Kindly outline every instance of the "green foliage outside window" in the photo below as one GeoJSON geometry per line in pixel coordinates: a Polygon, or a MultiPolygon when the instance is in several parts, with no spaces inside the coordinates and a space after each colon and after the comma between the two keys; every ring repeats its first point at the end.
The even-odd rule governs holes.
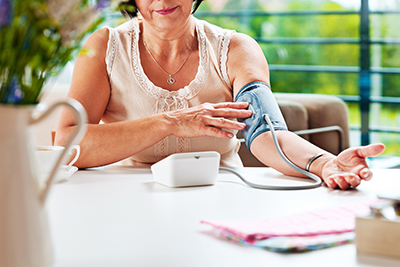
{"type": "MultiPolygon", "coordinates": [[[[208,21],[222,27],[245,33],[255,38],[320,38],[347,38],[357,40],[359,36],[360,19],[357,14],[350,15],[317,15],[299,16],[295,15],[273,16],[258,16],[248,17],[244,16],[202,17],[208,21]]],[[[338,66],[355,67],[359,66],[360,54],[358,44],[295,44],[259,43],[270,65],[300,65],[321,66],[338,66]]],[[[277,71],[271,71],[271,84],[274,92],[312,93],[340,95],[359,95],[358,73],[299,72],[277,71]]],[[[312,11],[355,11],[344,8],[335,2],[320,0],[267,1],[259,0],[241,1],[237,0],[219,1],[226,2],[221,9],[215,10],[216,4],[206,0],[198,11],[237,11],[241,13],[252,10],[268,12],[312,11]],[[245,1],[247,5],[243,5],[245,1]]],[[[370,15],[371,23],[370,34],[372,38],[400,38],[400,32],[398,26],[399,15],[370,15]]],[[[371,46],[371,66],[400,68],[400,45],[377,45],[378,47],[371,46]]],[[[370,111],[378,114],[371,114],[371,126],[399,127],[400,123],[400,105],[374,104],[370,111]]],[[[400,97],[400,74],[384,74],[373,78],[371,95],[400,97]]],[[[383,142],[388,145],[386,155],[399,155],[400,148],[398,144],[400,140],[400,134],[387,134],[373,133],[372,142],[383,142]]],[[[350,124],[355,127],[360,126],[360,112],[358,103],[349,103],[350,115],[350,124]]]]}

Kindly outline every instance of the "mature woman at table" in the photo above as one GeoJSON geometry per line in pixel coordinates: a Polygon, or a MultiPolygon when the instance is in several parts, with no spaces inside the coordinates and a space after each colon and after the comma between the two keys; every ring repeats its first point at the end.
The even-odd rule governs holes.
{"type": "MultiPolygon", "coordinates": [[[[309,167],[309,171],[321,177],[329,187],[345,189],[358,186],[362,180],[368,180],[373,176],[365,161],[366,157],[380,155],[384,149],[383,143],[347,149],[337,157],[315,146],[287,130],[284,121],[280,121],[280,111],[269,90],[269,71],[267,62],[258,44],[248,36],[218,27],[197,19],[191,16],[203,0],[135,0],[124,2],[124,13],[130,16],[130,20],[114,29],[106,28],[97,31],[88,38],[81,53],[77,59],[68,96],[79,101],[87,111],[88,119],[87,132],[81,142],[81,156],[76,164],[79,168],[105,165],[127,159],[134,165],[141,166],[150,165],[171,154],[193,151],[218,151],[221,155],[221,166],[243,166],[237,152],[240,144],[234,133],[248,128],[257,112],[254,108],[248,110],[249,104],[247,100],[234,102],[239,92],[252,90],[262,98],[268,97],[268,110],[279,118],[274,121],[280,145],[287,157],[298,166],[309,167]]],[[[259,131],[247,140],[252,153],[262,162],[285,174],[303,176],[286,165],[277,153],[270,132],[265,125],[254,125],[259,131]]],[[[56,143],[62,146],[74,125],[73,116],[64,109],[57,128],[56,143]]]]}

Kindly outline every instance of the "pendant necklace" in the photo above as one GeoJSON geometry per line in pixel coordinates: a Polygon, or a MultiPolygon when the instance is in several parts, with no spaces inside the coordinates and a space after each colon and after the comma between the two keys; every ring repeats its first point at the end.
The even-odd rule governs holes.
{"type": "Polygon", "coordinates": [[[173,85],[176,81],[172,76],[179,72],[188,59],[193,49],[194,45],[193,44],[189,52],[187,57],[178,69],[172,74],[167,73],[160,65],[157,61],[152,54],[143,38],[143,43],[147,51],[151,57],[158,66],[163,72],[169,76],[168,80],[167,78],[167,82],[169,85],[173,85]]]}

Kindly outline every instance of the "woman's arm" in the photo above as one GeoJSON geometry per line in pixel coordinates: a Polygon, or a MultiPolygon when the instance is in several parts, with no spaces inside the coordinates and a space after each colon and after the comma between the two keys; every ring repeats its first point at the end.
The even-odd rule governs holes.
{"type": "MultiPolygon", "coordinates": [[[[235,97],[242,87],[247,84],[256,81],[261,81],[270,85],[268,64],[260,47],[253,39],[246,35],[236,33],[231,36],[228,58],[228,74],[233,85],[235,97]]],[[[293,161],[296,165],[304,168],[308,160],[316,154],[323,151],[317,147],[298,136],[290,132],[284,131],[277,131],[277,136],[282,149],[289,159],[293,161]]],[[[254,139],[251,145],[250,149],[255,156],[262,162],[268,166],[270,166],[287,175],[301,175],[286,164],[280,157],[274,145],[271,132],[265,132],[254,139]]],[[[323,156],[327,158],[334,156],[327,153],[323,156]]]]}
{"type": "MultiPolygon", "coordinates": [[[[110,95],[110,86],[107,73],[105,60],[108,38],[108,29],[102,29],[92,34],[85,43],[76,61],[68,97],[78,100],[86,110],[88,119],[88,125],[86,133],[80,144],[81,148],[81,155],[75,165],[79,167],[92,167],[112,163],[127,157],[136,151],[140,151],[151,145],[144,140],[141,140],[141,136],[148,135],[154,125],[154,121],[161,120],[157,116],[150,118],[139,120],[134,124],[127,122],[118,123],[107,125],[99,124],[107,105],[110,95]]],[[[74,117],[68,110],[63,109],[58,123],[55,143],[58,145],[64,145],[75,124],[74,117]]],[[[164,136],[155,134],[155,138],[161,140],[164,136]]],[[[162,131],[155,131],[154,132],[159,133],[162,131]]]]}
{"type": "MultiPolygon", "coordinates": [[[[110,86],[105,61],[108,38],[108,29],[102,29],[92,34],[85,43],[80,54],[77,59],[74,69],[72,81],[68,96],[77,100],[81,103],[87,112],[88,122],[87,132],[80,143],[81,149],[81,155],[75,165],[82,168],[88,167],[101,166],[119,161],[135,154],[155,144],[167,136],[172,135],[180,137],[212,136],[222,138],[232,138],[232,134],[221,128],[242,130],[245,124],[229,120],[229,118],[246,118],[252,113],[244,109],[248,108],[246,103],[235,103],[203,104],[199,106],[187,109],[174,111],[162,114],[158,114],[135,120],[106,124],[99,124],[107,106],[110,96],[110,86]]],[[[68,110],[63,109],[58,123],[55,144],[64,145],[70,133],[75,126],[74,116],[68,110]]]]}
{"type": "MultiPolygon", "coordinates": [[[[362,179],[370,179],[372,175],[365,162],[366,157],[379,155],[384,149],[384,145],[381,144],[371,145],[367,147],[348,149],[342,153],[337,157],[317,147],[304,139],[289,131],[276,131],[279,143],[285,155],[296,165],[304,169],[311,158],[318,153],[323,153],[323,155],[314,161],[310,166],[310,171],[324,179],[325,183],[332,188],[338,187],[345,189],[350,186],[357,187],[360,183],[362,179]]],[[[251,38],[242,34],[233,34],[231,40],[228,56],[228,74],[233,85],[235,96],[242,87],[250,82],[261,81],[269,85],[269,69],[263,53],[258,44],[251,38]]],[[[287,175],[304,176],[291,168],[282,160],[276,149],[270,132],[264,132],[256,137],[252,142],[250,148],[251,152],[263,163],[287,175]]]]}

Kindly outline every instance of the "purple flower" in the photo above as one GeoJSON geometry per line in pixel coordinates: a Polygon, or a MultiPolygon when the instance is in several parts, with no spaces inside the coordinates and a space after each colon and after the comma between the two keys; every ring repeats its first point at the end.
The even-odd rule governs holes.
{"type": "Polygon", "coordinates": [[[11,22],[11,17],[12,9],[11,4],[9,0],[0,0],[0,28],[1,28],[5,25],[9,25],[11,22]]]}
{"type": "Polygon", "coordinates": [[[109,5],[109,1],[107,0],[99,0],[95,6],[95,9],[98,11],[100,11],[105,8],[109,5]]]}
{"type": "Polygon", "coordinates": [[[23,99],[23,92],[18,82],[18,80],[16,76],[14,76],[11,81],[6,93],[5,98],[4,96],[5,103],[10,104],[18,105],[23,99]]]}

